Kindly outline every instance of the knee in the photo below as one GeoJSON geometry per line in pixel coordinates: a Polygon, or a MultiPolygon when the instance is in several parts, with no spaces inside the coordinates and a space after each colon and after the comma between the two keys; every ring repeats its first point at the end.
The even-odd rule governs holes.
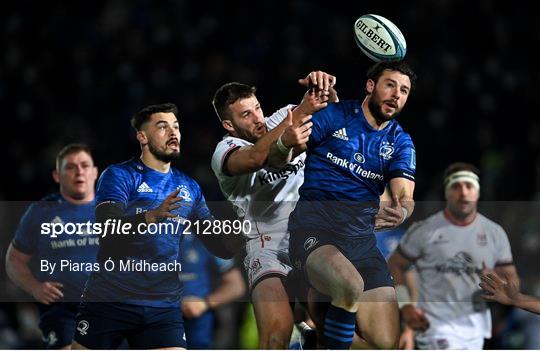
{"type": "Polygon", "coordinates": [[[360,282],[353,282],[349,281],[340,288],[333,300],[334,304],[339,306],[348,310],[354,309],[354,306],[359,306],[361,296],[363,291],[363,284],[360,282]]]}
{"type": "Polygon", "coordinates": [[[278,321],[275,323],[269,323],[265,329],[260,331],[260,338],[259,347],[262,349],[286,349],[288,348],[293,326],[288,323],[281,323],[278,321]]]}
{"type": "Polygon", "coordinates": [[[397,349],[399,345],[399,333],[395,333],[387,331],[381,331],[374,339],[371,343],[374,349],[387,349],[385,350],[397,349]]]}

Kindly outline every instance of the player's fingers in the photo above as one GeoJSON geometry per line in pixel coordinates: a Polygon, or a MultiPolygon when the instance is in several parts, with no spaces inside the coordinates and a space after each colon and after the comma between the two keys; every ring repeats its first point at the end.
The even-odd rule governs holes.
{"type": "Polygon", "coordinates": [[[60,289],[64,287],[62,283],[56,282],[50,282],[51,285],[55,287],[60,289]]]}
{"type": "Polygon", "coordinates": [[[179,188],[177,189],[172,192],[167,196],[166,200],[168,199],[172,199],[176,197],[178,194],[180,190],[179,188]]]}
{"type": "Polygon", "coordinates": [[[486,274],[490,279],[499,284],[502,285],[506,284],[506,281],[502,280],[497,274],[490,272],[486,274]]]}
{"type": "Polygon", "coordinates": [[[402,214],[401,211],[395,209],[391,207],[386,207],[382,210],[385,212],[389,215],[393,217],[396,217],[401,218],[402,214]]]}
{"type": "Polygon", "coordinates": [[[479,285],[483,290],[492,294],[495,292],[495,288],[491,285],[487,283],[483,282],[482,281],[479,285]]]}
{"type": "Polygon", "coordinates": [[[337,81],[337,77],[332,75],[329,75],[329,76],[330,87],[334,87],[332,86],[336,85],[337,81]]]}
{"type": "Polygon", "coordinates": [[[483,294],[479,295],[484,299],[488,301],[496,301],[494,295],[490,295],[483,294]]]}
{"type": "Polygon", "coordinates": [[[166,200],[166,204],[168,205],[172,205],[178,203],[178,202],[182,202],[184,199],[181,197],[176,197],[166,200]]]}
{"type": "Polygon", "coordinates": [[[61,298],[62,297],[64,296],[62,292],[60,290],[53,286],[51,286],[49,290],[49,292],[52,296],[61,298]]]}
{"type": "Polygon", "coordinates": [[[287,123],[289,126],[293,125],[293,118],[292,109],[288,109],[287,115],[286,119],[287,117],[287,123]]]}

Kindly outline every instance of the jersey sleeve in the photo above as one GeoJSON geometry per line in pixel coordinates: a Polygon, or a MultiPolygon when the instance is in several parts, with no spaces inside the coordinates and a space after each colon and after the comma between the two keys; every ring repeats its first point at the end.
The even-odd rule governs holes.
{"type": "Polygon", "coordinates": [[[39,220],[37,219],[39,210],[36,204],[32,204],[27,210],[21,219],[12,242],[13,246],[18,250],[28,255],[32,255],[37,253],[38,249],[40,230],[41,229],[38,224],[39,220]]]}
{"type": "Polygon", "coordinates": [[[290,104],[273,113],[271,116],[266,119],[266,123],[268,130],[272,130],[273,129],[278,125],[287,117],[288,111],[290,109],[294,109],[295,105],[290,104]]]}
{"type": "Polygon", "coordinates": [[[120,203],[126,208],[130,194],[135,183],[133,180],[133,175],[126,169],[120,167],[112,166],[105,170],[99,179],[96,192],[96,207],[105,202],[111,202],[120,203]]]}
{"type": "Polygon", "coordinates": [[[497,266],[513,264],[513,258],[509,241],[508,237],[506,233],[503,228],[498,224],[495,229],[495,245],[496,253],[497,257],[495,265],[497,266]]]}
{"type": "Polygon", "coordinates": [[[423,245],[425,244],[425,225],[422,224],[425,222],[416,222],[411,225],[402,238],[398,246],[397,250],[400,254],[406,258],[411,261],[415,261],[422,256],[423,245]]]}
{"type": "Polygon", "coordinates": [[[415,147],[410,136],[404,132],[403,135],[397,140],[396,151],[389,166],[387,179],[397,178],[401,177],[415,182],[416,164],[416,158],[415,147]]]}
{"type": "Polygon", "coordinates": [[[342,112],[339,107],[339,103],[334,104],[329,104],[326,108],[319,111],[314,114],[312,119],[310,120],[313,124],[311,133],[307,144],[308,148],[312,148],[316,146],[326,139],[329,135],[335,131],[335,124],[336,116],[342,112]]]}
{"type": "Polygon", "coordinates": [[[224,166],[231,154],[236,150],[244,146],[253,145],[248,142],[242,139],[234,137],[228,136],[217,144],[216,148],[212,157],[211,163],[211,167],[218,180],[222,181],[223,177],[227,177],[232,178],[225,172],[224,166]]]}

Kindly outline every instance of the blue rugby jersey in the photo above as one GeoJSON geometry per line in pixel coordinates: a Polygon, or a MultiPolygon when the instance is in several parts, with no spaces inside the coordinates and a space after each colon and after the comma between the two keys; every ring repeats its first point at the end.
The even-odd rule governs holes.
{"type": "Polygon", "coordinates": [[[33,273],[39,281],[53,281],[62,283],[64,287],[61,289],[64,295],[62,301],[71,302],[78,302],[96,259],[99,242],[98,238],[87,231],[87,226],[82,226],[80,232],[71,234],[64,233],[56,235],[42,234],[42,224],[79,224],[94,223],[95,219],[94,210],[95,201],[79,205],[73,204],[65,200],[58,192],[45,197],[38,202],[33,203],[27,210],[21,219],[12,243],[15,248],[24,253],[33,256],[32,260],[37,260],[37,270],[33,273]],[[51,264],[56,264],[52,274],[47,270],[41,269],[41,260],[45,260],[51,264]],[[63,261],[70,264],[61,267],[63,261]]]}
{"type": "Polygon", "coordinates": [[[182,289],[178,270],[146,270],[142,271],[130,270],[120,271],[117,263],[114,271],[108,271],[103,268],[111,252],[117,252],[116,259],[131,263],[140,262],[159,265],[180,263],[180,249],[184,228],[187,224],[212,218],[199,185],[187,175],[173,168],[167,173],[162,173],[148,167],[137,158],[108,167],[103,173],[98,181],[96,198],[97,206],[104,202],[115,202],[122,205],[126,217],[157,208],[167,196],[177,189],[181,189],[177,196],[182,197],[181,207],[171,212],[179,217],[160,221],[172,225],[153,235],[148,232],[122,235],[119,240],[111,238],[112,233],[102,239],[102,245],[98,259],[103,269],[92,274],[85,291],[85,301],[111,301],[159,307],[178,306],[182,289]],[[109,252],[104,256],[103,251],[109,252]]]}
{"type": "Polygon", "coordinates": [[[334,104],[330,104],[327,108],[316,113],[312,118],[313,126],[308,145],[304,182],[299,191],[300,199],[290,218],[289,231],[312,229],[328,231],[347,237],[366,235],[372,235],[374,226],[374,216],[378,210],[379,198],[391,178],[403,177],[414,181],[416,163],[414,146],[410,137],[394,119],[383,130],[377,130],[370,126],[363,113],[360,101],[344,101],[334,104]]]}

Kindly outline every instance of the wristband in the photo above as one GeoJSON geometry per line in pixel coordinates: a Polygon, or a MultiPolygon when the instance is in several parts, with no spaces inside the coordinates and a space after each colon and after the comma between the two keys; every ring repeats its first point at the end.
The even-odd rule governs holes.
{"type": "Polygon", "coordinates": [[[407,219],[408,215],[408,211],[405,207],[401,207],[401,209],[403,213],[403,219],[400,224],[401,224],[407,219]]]}
{"type": "Polygon", "coordinates": [[[411,300],[408,287],[402,284],[399,284],[395,286],[395,288],[398,305],[400,309],[404,306],[408,304],[415,304],[411,302],[411,300]]]}
{"type": "Polygon", "coordinates": [[[284,155],[289,155],[289,154],[292,149],[293,148],[289,148],[284,145],[282,140],[281,136],[277,139],[276,144],[276,145],[279,151],[284,155]]]}

